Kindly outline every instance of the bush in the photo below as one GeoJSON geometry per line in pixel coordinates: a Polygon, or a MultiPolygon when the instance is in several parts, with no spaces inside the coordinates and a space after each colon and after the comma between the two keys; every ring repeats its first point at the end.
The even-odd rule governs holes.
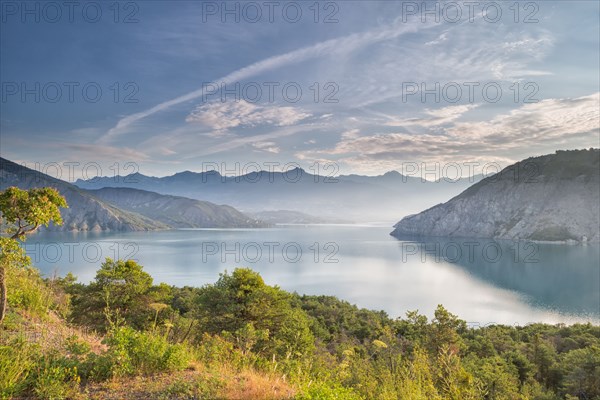
{"type": "Polygon", "coordinates": [[[38,398],[47,399],[62,399],[67,397],[71,397],[77,392],[80,381],[77,367],[74,361],[63,358],[44,357],[37,365],[36,369],[36,373],[32,384],[34,392],[38,398]]]}
{"type": "Polygon", "coordinates": [[[28,376],[32,367],[35,363],[36,349],[25,341],[23,338],[17,338],[4,345],[0,346],[0,398],[4,399],[13,397],[26,389],[28,376]]]}
{"type": "Polygon", "coordinates": [[[271,357],[274,353],[281,358],[298,358],[305,354],[310,354],[314,348],[314,338],[310,329],[310,320],[305,312],[292,306],[290,294],[276,287],[266,285],[259,274],[247,268],[236,268],[232,274],[223,273],[215,284],[205,286],[198,291],[195,312],[205,331],[211,334],[221,334],[225,332],[234,336],[237,345],[245,354],[250,351],[265,357],[271,357]]]}
{"type": "Polygon", "coordinates": [[[240,350],[234,348],[233,343],[217,335],[211,335],[207,333],[204,333],[201,341],[196,348],[196,354],[199,361],[209,366],[231,365],[238,367],[242,365],[244,358],[240,350]]]}
{"type": "Polygon", "coordinates": [[[22,309],[41,317],[46,315],[50,301],[47,288],[36,269],[28,267],[22,268],[13,268],[11,265],[7,270],[8,292],[8,304],[12,307],[22,309]]]}
{"type": "Polygon", "coordinates": [[[321,382],[317,382],[310,386],[302,393],[296,396],[296,400],[361,400],[364,398],[358,394],[351,388],[344,387],[336,384],[329,384],[321,382]]]}
{"type": "Polygon", "coordinates": [[[78,369],[79,360],[72,358],[66,358],[55,352],[42,354],[39,346],[29,343],[22,336],[13,339],[5,345],[0,347],[0,398],[4,399],[22,396],[26,393],[35,394],[36,398],[47,399],[53,399],[69,397],[76,393],[80,380],[78,369]]]}
{"type": "Polygon", "coordinates": [[[130,327],[118,327],[111,330],[104,341],[109,347],[107,352],[99,356],[92,356],[89,361],[88,369],[91,377],[99,380],[135,374],[150,374],[158,372],[182,370],[187,367],[191,359],[191,351],[185,345],[169,343],[164,337],[153,333],[136,331],[130,327]]]}

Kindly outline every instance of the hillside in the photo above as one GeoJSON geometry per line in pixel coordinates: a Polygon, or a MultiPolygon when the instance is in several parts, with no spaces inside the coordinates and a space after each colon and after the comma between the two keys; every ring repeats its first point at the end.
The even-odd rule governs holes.
{"type": "Polygon", "coordinates": [[[134,231],[188,228],[225,228],[258,227],[267,225],[247,216],[230,206],[213,204],[208,202],[132,189],[115,189],[111,188],[89,191],[37,171],[27,168],[5,159],[0,158],[0,191],[12,186],[26,189],[37,187],[55,187],[66,199],[70,207],[62,212],[63,226],[50,225],[47,229],[54,231],[134,231]]]}
{"type": "Polygon", "coordinates": [[[391,318],[382,311],[364,310],[331,296],[311,296],[288,293],[265,283],[260,275],[248,269],[235,269],[232,274],[223,273],[216,283],[197,288],[157,284],[135,261],[105,261],[92,284],[77,283],[74,276],[43,280],[36,269],[9,266],[8,316],[0,326],[0,398],[5,399],[293,399],[297,400],[436,399],[596,399],[600,394],[597,377],[600,369],[600,329],[590,324],[561,325],[529,324],[523,327],[491,325],[474,329],[439,305],[432,319],[412,311],[404,318],[391,318]],[[105,305],[110,295],[111,309],[105,305]],[[122,322],[114,323],[117,314],[122,322]]]}
{"type": "Polygon", "coordinates": [[[405,217],[395,225],[392,235],[397,237],[418,236],[469,237],[546,241],[600,242],[600,209],[600,149],[559,151],[554,154],[527,159],[512,165],[472,186],[444,204],[440,204],[418,214],[405,217]]]}
{"type": "Polygon", "coordinates": [[[104,188],[90,191],[94,196],[117,206],[122,209],[137,213],[169,226],[180,228],[235,228],[262,227],[267,225],[245,215],[234,208],[226,205],[217,205],[213,203],[175,196],[165,195],[147,191],[125,188],[104,188]]]}
{"type": "Polygon", "coordinates": [[[70,208],[62,210],[63,226],[51,225],[46,229],[54,231],[135,231],[167,229],[166,225],[139,214],[123,210],[92,195],[88,192],[68,183],[37,171],[27,168],[0,157],[0,191],[12,186],[26,189],[40,187],[52,187],[58,190],[65,198],[70,208]]]}

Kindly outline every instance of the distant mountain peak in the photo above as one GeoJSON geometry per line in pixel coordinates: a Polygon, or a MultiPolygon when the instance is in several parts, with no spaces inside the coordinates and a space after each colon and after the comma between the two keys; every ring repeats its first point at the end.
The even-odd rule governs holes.
{"type": "Polygon", "coordinates": [[[172,175],[173,176],[188,176],[197,175],[197,173],[189,170],[185,170],[185,171],[178,172],[172,175]]]}
{"type": "Polygon", "coordinates": [[[403,175],[399,172],[395,170],[391,170],[383,174],[383,177],[402,177],[403,175]]]}

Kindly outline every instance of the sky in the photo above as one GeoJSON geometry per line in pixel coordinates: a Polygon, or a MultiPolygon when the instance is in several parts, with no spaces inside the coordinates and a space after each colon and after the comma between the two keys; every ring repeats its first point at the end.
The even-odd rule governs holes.
{"type": "Polygon", "coordinates": [[[211,2],[188,1],[74,2],[0,1],[0,156],[52,174],[57,165],[61,179],[139,172],[160,177],[186,170],[218,169],[225,174],[238,174],[259,169],[285,170],[297,165],[312,172],[375,175],[416,165],[423,170],[436,169],[443,175],[447,165],[460,166],[462,176],[491,163],[503,166],[528,157],[569,149],[600,147],[600,31],[600,1],[461,2],[339,1],[211,2]]]}

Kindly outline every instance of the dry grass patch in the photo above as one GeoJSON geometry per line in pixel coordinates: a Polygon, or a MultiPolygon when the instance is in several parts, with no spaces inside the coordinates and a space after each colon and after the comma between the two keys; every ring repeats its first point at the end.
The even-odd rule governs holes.
{"type": "Polygon", "coordinates": [[[200,365],[195,365],[193,370],[180,371],[175,373],[117,379],[101,383],[92,383],[82,388],[82,394],[90,399],[197,399],[267,399],[288,399],[293,398],[297,390],[280,378],[269,376],[255,371],[249,370],[236,373],[223,368],[213,372],[209,372],[200,365]]]}

